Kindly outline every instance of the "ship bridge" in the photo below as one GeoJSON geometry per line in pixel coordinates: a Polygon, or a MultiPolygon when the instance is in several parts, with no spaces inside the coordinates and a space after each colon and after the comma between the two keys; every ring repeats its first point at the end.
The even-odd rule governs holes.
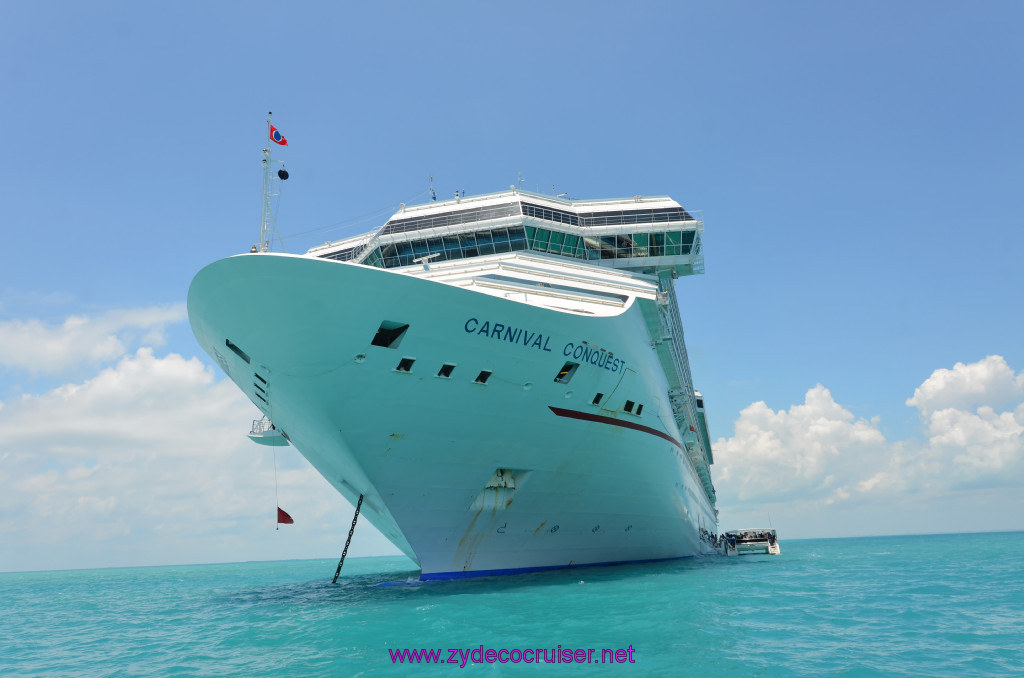
{"type": "MultiPolygon", "coordinates": [[[[702,397],[694,390],[673,281],[678,277],[704,273],[702,245],[703,221],[668,196],[635,196],[631,198],[604,200],[577,200],[513,189],[503,192],[402,207],[378,230],[309,249],[307,255],[423,275],[432,268],[447,282],[458,284],[459,265],[440,266],[452,272],[437,271],[435,264],[508,253],[552,255],[576,266],[601,267],[657,278],[656,294],[631,294],[639,305],[669,386],[668,398],[691,461],[713,506],[716,500],[709,467],[713,462],[702,397]]],[[[539,280],[536,270],[522,280],[510,280],[507,269],[504,275],[474,276],[475,285],[508,286],[539,280]]],[[[589,287],[594,282],[578,279],[589,287]]],[[[581,300],[579,289],[572,294],[581,300]]]]}
{"type": "Polygon", "coordinates": [[[401,208],[379,230],[310,249],[310,255],[385,268],[398,268],[426,261],[444,261],[526,250],[548,253],[596,265],[648,273],[669,268],[678,276],[704,272],[701,239],[704,223],[669,197],[636,197],[624,199],[576,201],[517,190],[401,208]]]}

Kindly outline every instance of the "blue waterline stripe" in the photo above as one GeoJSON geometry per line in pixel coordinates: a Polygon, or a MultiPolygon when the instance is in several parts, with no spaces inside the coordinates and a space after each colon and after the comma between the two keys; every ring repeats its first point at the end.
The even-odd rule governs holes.
{"type": "Polygon", "coordinates": [[[588,567],[601,567],[618,565],[637,564],[663,562],[696,557],[694,555],[648,559],[575,564],[540,566],[518,568],[430,573],[421,573],[420,580],[424,581],[451,580],[480,577],[521,574],[562,569],[572,569],[588,567]]]}

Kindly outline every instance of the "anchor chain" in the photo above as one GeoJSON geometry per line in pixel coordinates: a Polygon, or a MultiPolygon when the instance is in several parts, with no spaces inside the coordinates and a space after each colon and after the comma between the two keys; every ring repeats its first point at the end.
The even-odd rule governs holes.
{"type": "Polygon", "coordinates": [[[364,495],[360,494],[350,528],[344,549],[338,564],[332,583],[336,584],[350,545],[352,539],[363,501],[364,495]]]}

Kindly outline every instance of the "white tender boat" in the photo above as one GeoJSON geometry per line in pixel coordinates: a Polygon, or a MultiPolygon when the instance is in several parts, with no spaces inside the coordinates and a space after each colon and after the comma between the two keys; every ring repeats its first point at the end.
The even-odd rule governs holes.
{"type": "Polygon", "coordinates": [[[781,552],[775,529],[748,529],[746,530],[731,531],[725,533],[724,551],[726,556],[749,555],[760,554],[779,555],[781,552]]]}

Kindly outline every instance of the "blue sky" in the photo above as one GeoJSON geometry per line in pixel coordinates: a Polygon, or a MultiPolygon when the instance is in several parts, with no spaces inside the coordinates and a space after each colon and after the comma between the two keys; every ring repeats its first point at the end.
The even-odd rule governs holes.
{"type": "MultiPolygon", "coordinates": [[[[1024,272],[1020,196],[1024,187],[1024,45],[1018,37],[1024,9],[1016,2],[706,3],[300,3],[7,3],[0,33],[0,120],[6,133],[0,183],[5,211],[0,266],[0,476],[3,485],[0,570],[337,555],[350,510],[292,450],[277,457],[283,504],[297,517],[296,526],[273,531],[273,458],[243,438],[255,410],[238,395],[193,340],[182,308],[189,282],[203,264],[248,249],[258,236],[261,149],[268,109],[291,145],[279,153],[292,175],[280,202],[279,227],[290,252],[373,228],[401,203],[422,201],[431,175],[440,196],[502,190],[522,174],[525,188],[587,197],[668,194],[704,217],[707,274],[677,284],[695,378],[709,405],[723,528],[762,524],[769,513],[782,534],[793,537],[1024,528],[1024,272]]],[[[363,528],[353,548],[356,555],[389,552],[382,538],[363,528]]]]}

